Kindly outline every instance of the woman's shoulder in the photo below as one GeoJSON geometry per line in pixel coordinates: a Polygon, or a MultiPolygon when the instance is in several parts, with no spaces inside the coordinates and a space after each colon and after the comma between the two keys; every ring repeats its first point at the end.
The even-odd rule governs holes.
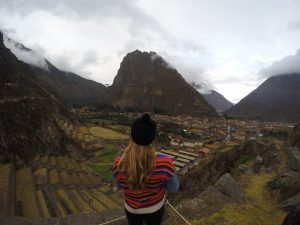
{"type": "Polygon", "coordinates": [[[172,158],[167,155],[161,154],[157,154],[156,159],[156,165],[159,166],[169,167],[170,169],[174,169],[174,164],[172,158]]]}
{"type": "Polygon", "coordinates": [[[171,157],[167,155],[159,153],[157,153],[156,158],[156,160],[161,161],[173,161],[171,157]]]}

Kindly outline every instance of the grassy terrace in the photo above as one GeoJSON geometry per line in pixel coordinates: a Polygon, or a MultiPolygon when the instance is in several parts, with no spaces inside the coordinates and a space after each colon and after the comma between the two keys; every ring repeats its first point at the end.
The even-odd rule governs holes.
{"type": "Polygon", "coordinates": [[[96,199],[86,190],[82,190],[81,193],[81,194],[83,198],[86,202],[90,202],[89,203],[92,207],[94,209],[99,212],[106,210],[107,208],[96,199]]]}
{"type": "Polygon", "coordinates": [[[9,214],[8,200],[9,194],[9,188],[11,168],[12,168],[11,164],[3,164],[5,165],[0,165],[0,212],[9,214]]]}
{"type": "Polygon", "coordinates": [[[33,181],[31,168],[25,168],[17,171],[16,174],[15,191],[16,199],[15,199],[17,204],[16,205],[17,210],[21,215],[22,216],[33,219],[34,218],[40,217],[41,215],[37,202],[35,190],[33,181]]]}
{"type": "Polygon", "coordinates": [[[60,188],[59,188],[56,190],[60,200],[61,201],[63,206],[66,210],[68,214],[76,214],[80,211],[78,209],[69,197],[69,196],[65,190],[66,189],[60,188]]]}
{"type": "MultiPolygon", "coordinates": [[[[43,217],[43,218],[56,217],[64,218],[69,214],[78,214],[82,212],[100,212],[112,208],[116,208],[121,207],[117,200],[121,200],[121,196],[117,193],[113,193],[111,187],[104,185],[99,177],[90,172],[90,167],[65,156],[59,156],[55,157],[49,156],[38,157],[39,161],[34,161],[33,165],[37,164],[40,166],[34,170],[30,167],[17,170],[16,173],[12,173],[13,168],[10,164],[0,165],[0,213],[9,214],[7,205],[11,201],[15,205],[15,209],[11,210],[13,215],[20,216],[32,219],[43,217]],[[10,188],[9,186],[14,184],[10,182],[11,179],[15,180],[15,186],[10,188]],[[15,201],[11,200],[13,196],[9,195],[15,193],[15,201]],[[50,164],[45,163],[47,158],[50,164]],[[42,165],[41,161],[45,162],[42,165]]],[[[105,151],[106,154],[111,153],[108,151],[116,151],[111,149],[105,151]]]]}
{"type": "Polygon", "coordinates": [[[61,171],[59,174],[62,182],[64,186],[67,186],[72,185],[72,181],[69,175],[66,171],[61,171]]]}
{"type": "Polygon", "coordinates": [[[258,175],[252,176],[246,175],[241,178],[241,182],[244,184],[245,192],[247,199],[246,203],[242,204],[238,204],[234,203],[225,205],[223,209],[207,217],[200,220],[195,221],[191,224],[200,225],[212,225],[216,224],[221,225],[237,225],[241,224],[246,225],[280,225],[284,218],[286,213],[277,207],[276,200],[271,197],[266,188],[266,183],[273,178],[275,174],[262,173],[258,175]]]}
{"type": "Polygon", "coordinates": [[[47,171],[48,172],[47,168],[41,168],[37,169],[34,173],[35,178],[37,182],[37,184],[43,184],[48,183],[48,175],[47,171]]]}
{"type": "Polygon", "coordinates": [[[43,194],[41,190],[37,190],[37,197],[40,207],[40,208],[42,212],[43,217],[47,218],[51,217],[47,206],[45,200],[43,196],[43,194]]]}
{"type": "Polygon", "coordinates": [[[92,134],[97,137],[99,137],[105,139],[128,139],[129,137],[129,136],[122,133],[117,132],[109,129],[97,126],[93,126],[95,127],[91,127],[90,130],[91,134],[92,134]]]}
{"type": "Polygon", "coordinates": [[[99,150],[95,152],[96,157],[99,159],[100,163],[92,163],[88,165],[90,168],[107,179],[107,180],[111,180],[112,178],[112,163],[114,159],[119,152],[111,146],[107,145],[109,146],[105,146],[99,150]]]}
{"type": "Polygon", "coordinates": [[[60,179],[58,173],[56,169],[51,169],[49,172],[49,180],[50,184],[56,184],[60,183],[60,179]]]}
{"type": "Polygon", "coordinates": [[[93,212],[94,210],[82,197],[76,190],[73,189],[68,192],[71,197],[76,201],[77,205],[80,209],[81,212],[93,212]]]}
{"type": "Polygon", "coordinates": [[[98,189],[93,189],[95,190],[90,190],[89,194],[96,198],[100,202],[106,207],[109,208],[116,208],[120,207],[120,205],[106,195],[100,190],[98,189]]]}

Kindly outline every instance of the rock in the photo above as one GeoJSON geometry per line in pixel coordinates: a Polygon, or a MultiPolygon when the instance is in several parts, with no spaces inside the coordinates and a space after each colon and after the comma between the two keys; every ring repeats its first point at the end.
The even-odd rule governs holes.
{"type": "Polygon", "coordinates": [[[289,211],[290,210],[295,206],[300,203],[300,191],[298,194],[286,200],[282,203],[282,206],[284,209],[289,211]]]}
{"type": "Polygon", "coordinates": [[[259,155],[258,154],[254,162],[253,169],[254,172],[257,173],[259,172],[263,164],[263,158],[259,155]]]}
{"type": "Polygon", "coordinates": [[[186,217],[190,219],[199,216],[199,214],[203,213],[204,209],[208,208],[207,207],[207,204],[200,198],[195,198],[191,199],[186,199],[182,200],[178,205],[177,203],[176,209],[186,217]]]}
{"type": "Polygon", "coordinates": [[[61,219],[57,218],[39,218],[35,220],[33,224],[34,225],[60,225],[61,223],[61,219]]]}
{"type": "Polygon", "coordinates": [[[300,148],[300,123],[298,123],[294,128],[290,135],[289,136],[288,141],[288,145],[293,147],[297,147],[300,148]]]}
{"type": "Polygon", "coordinates": [[[22,217],[8,216],[4,215],[0,215],[0,225],[31,225],[34,223],[30,220],[22,217]]]}
{"type": "Polygon", "coordinates": [[[300,170],[300,149],[296,147],[290,147],[287,149],[288,157],[288,167],[293,170],[298,171],[300,170]]]}
{"type": "Polygon", "coordinates": [[[244,164],[240,164],[238,167],[238,173],[241,174],[245,174],[249,175],[253,174],[253,171],[244,164]]]}
{"type": "Polygon", "coordinates": [[[207,205],[213,205],[213,207],[216,207],[216,205],[221,203],[222,204],[226,202],[228,197],[224,196],[215,186],[208,186],[199,196],[199,198],[203,199],[207,205]]]}
{"type": "Polygon", "coordinates": [[[221,177],[216,181],[215,186],[222,194],[226,195],[239,202],[243,202],[245,199],[245,197],[242,189],[239,184],[235,181],[229,173],[227,173],[221,177]]]}
{"type": "Polygon", "coordinates": [[[267,188],[271,191],[279,192],[280,196],[279,196],[281,200],[284,200],[292,197],[297,194],[300,190],[300,173],[298,172],[292,171],[288,171],[284,173],[277,176],[271,181],[267,183],[267,188]]]}

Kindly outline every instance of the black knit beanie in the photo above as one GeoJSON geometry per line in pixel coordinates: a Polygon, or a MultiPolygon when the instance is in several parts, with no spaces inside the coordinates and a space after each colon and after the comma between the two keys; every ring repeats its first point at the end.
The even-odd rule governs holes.
{"type": "Polygon", "coordinates": [[[148,145],[154,140],[156,133],[156,123],[152,120],[150,119],[150,115],[146,113],[140,117],[136,119],[133,123],[131,127],[131,135],[132,139],[136,144],[144,146],[148,145]]]}

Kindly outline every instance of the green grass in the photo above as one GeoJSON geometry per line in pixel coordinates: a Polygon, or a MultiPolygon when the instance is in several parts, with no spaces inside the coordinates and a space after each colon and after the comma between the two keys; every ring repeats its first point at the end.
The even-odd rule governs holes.
{"type": "Polygon", "coordinates": [[[245,203],[241,204],[233,203],[225,205],[221,210],[213,214],[195,221],[191,224],[200,225],[216,225],[214,224],[223,225],[280,225],[282,222],[286,214],[287,213],[280,209],[276,202],[269,194],[266,188],[266,184],[275,174],[269,174],[265,173],[253,176],[245,176],[241,178],[241,182],[244,187],[245,193],[247,199],[245,203]]]}
{"type": "Polygon", "coordinates": [[[109,180],[112,180],[112,164],[100,165],[102,164],[89,164],[88,166],[93,170],[98,173],[104,177],[109,180]]]}
{"type": "Polygon", "coordinates": [[[106,128],[98,126],[93,126],[95,127],[91,127],[90,130],[91,134],[95,136],[100,138],[112,140],[121,139],[128,139],[129,137],[129,136],[106,128]]]}

